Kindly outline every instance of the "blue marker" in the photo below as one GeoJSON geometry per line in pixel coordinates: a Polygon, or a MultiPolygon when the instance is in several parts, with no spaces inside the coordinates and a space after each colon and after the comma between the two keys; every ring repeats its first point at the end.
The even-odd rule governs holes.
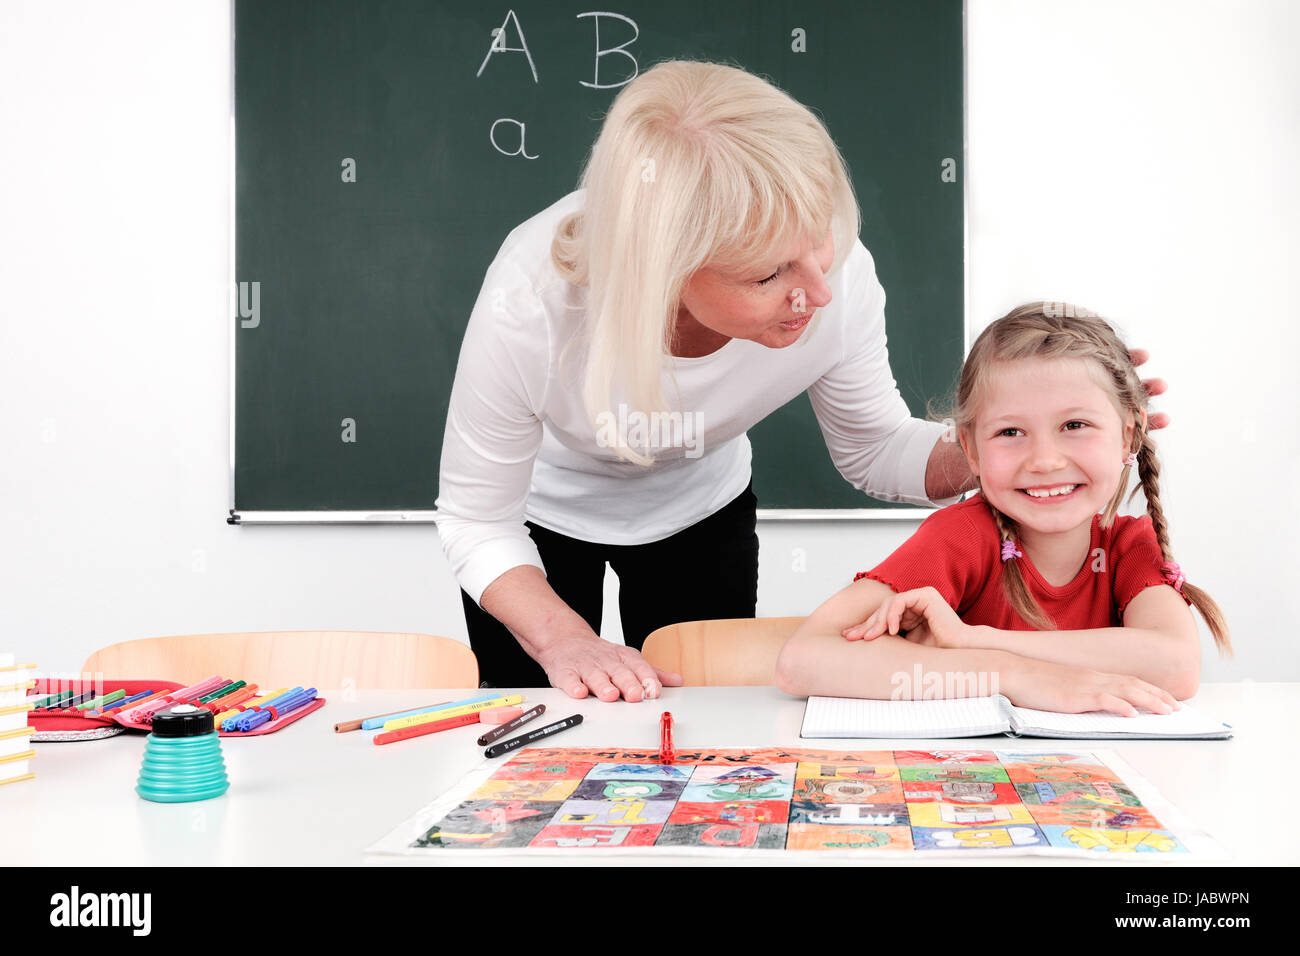
{"type": "MultiPolygon", "coordinates": [[[[274,705],[277,714],[281,715],[305,705],[315,700],[317,693],[315,688],[310,688],[304,691],[289,695],[289,699],[274,705]]],[[[256,711],[247,712],[243,715],[249,719],[239,728],[244,731],[252,730],[272,720],[273,716],[269,710],[264,709],[256,711]]]]}

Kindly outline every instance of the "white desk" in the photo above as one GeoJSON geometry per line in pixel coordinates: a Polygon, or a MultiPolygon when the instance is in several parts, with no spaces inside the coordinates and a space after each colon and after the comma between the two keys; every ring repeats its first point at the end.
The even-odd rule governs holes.
{"type": "MultiPolygon", "coordinates": [[[[371,732],[334,733],[334,723],[474,695],[473,691],[426,691],[326,692],[327,706],[282,731],[257,738],[221,740],[231,786],[224,797],[195,803],[157,804],[142,800],[133,792],[146,738],[133,734],[85,743],[38,743],[34,780],[0,787],[0,865],[360,865],[364,850],[456,782],[482,759],[478,725],[376,747],[371,732]]],[[[1300,771],[1291,759],[1300,713],[1300,684],[1247,683],[1204,685],[1193,704],[1234,726],[1235,737],[1226,741],[1105,741],[1094,746],[1116,751],[1193,822],[1214,836],[1240,865],[1295,865],[1300,862],[1300,835],[1274,815],[1300,783],[1300,771]]],[[[658,749],[659,713],[673,711],[678,749],[802,745],[820,750],[934,748],[935,740],[799,740],[804,703],[772,688],[669,688],[661,699],[637,704],[573,701],[556,690],[524,689],[529,701],[547,704],[547,712],[534,727],[580,711],[586,722],[546,743],[561,747],[619,746],[658,749]]],[[[1041,750],[1042,738],[983,737],[945,740],[942,747],[1041,750]]],[[[1023,857],[1012,860],[978,859],[979,865],[1079,865],[1077,860],[1023,857]]],[[[791,854],[791,863],[817,864],[816,854],[791,854]]],[[[522,853],[510,861],[556,864],[556,858],[533,859],[522,853]]],[[[665,855],[657,861],[680,866],[684,858],[665,855]]],[[[575,863],[608,863],[594,853],[575,863]]],[[[1064,748],[1085,747],[1085,741],[1058,741],[1064,748]]],[[[902,865],[927,865],[924,853],[902,865]]]]}

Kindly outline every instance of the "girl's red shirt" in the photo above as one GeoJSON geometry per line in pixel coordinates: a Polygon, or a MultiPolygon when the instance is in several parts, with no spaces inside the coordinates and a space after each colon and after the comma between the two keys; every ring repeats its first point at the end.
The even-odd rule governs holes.
{"type": "MultiPolygon", "coordinates": [[[[882,582],[898,592],[929,586],[935,587],[965,623],[1009,630],[1035,630],[1012,609],[1003,592],[1000,537],[991,512],[979,494],[931,514],[908,540],[875,568],[857,575],[855,581],[865,577],[882,582]]],[[[1018,558],[1026,585],[1045,613],[1062,631],[1122,626],[1124,610],[1135,595],[1151,586],[1168,586],[1160,567],[1163,560],[1150,517],[1116,516],[1110,528],[1102,529],[1099,515],[1093,518],[1088,556],[1074,579],[1059,588],[1045,581],[1027,556],[1018,558]]]]}

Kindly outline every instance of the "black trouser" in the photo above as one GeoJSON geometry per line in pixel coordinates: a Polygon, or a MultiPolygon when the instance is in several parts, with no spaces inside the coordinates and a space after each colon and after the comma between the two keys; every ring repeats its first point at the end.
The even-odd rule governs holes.
{"type": "MultiPolygon", "coordinates": [[[[577,540],[528,522],[527,526],[539,552],[551,588],[598,634],[601,622],[605,565],[608,561],[619,578],[619,605],[625,644],[640,650],[648,634],[664,625],[696,620],[755,617],[758,569],[758,540],[756,532],[756,500],[751,486],[719,512],[665,539],[642,545],[607,545],[577,540]]],[[[544,669],[525,653],[508,629],[481,608],[462,590],[470,643],[478,659],[482,686],[499,687],[549,686],[544,669]]]]}

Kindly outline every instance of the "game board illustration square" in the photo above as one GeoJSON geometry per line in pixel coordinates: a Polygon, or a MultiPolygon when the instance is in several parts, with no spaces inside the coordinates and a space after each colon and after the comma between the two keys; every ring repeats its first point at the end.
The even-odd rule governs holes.
{"type": "Polygon", "coordinates": [[[1090,805],[1045,805],[1027,804],[1026,806],[1035,822],[1041,826],[1047,825],[1073,827],[1112,829],[1135,829],[1158,830],[1165,827],[1147,808],[1132,806],[1121,807],[1090,805]]]}
{"type": "Polygon", "coordinates": [[[586,777],[595,765],[594,761],[548,758],[534,755],[532,751],[524,751],[520,758],[512,759],[499,769],[509,771],[505,775],[505,779],[524,780],[547,779],[554,780],[580,780],[586,777]]]}
{"type": "Polygon", "coordinates": [[[678,824],[670,823],[665,827],[656,842],[657,846],[754,848],[783,849],[786,844],[786,825],[780,824],[725,822],[678,824]]]}
{"type": "Polygon", "coordinates": [[[461,804],[449,813],[418,840],[416,845],[431,847],[525,847],[555,813],[560,804],[520,801],[470,800],[461,804]]]}
{"type": "Polygon", "coordinates": [[[1025,763],[1008,767],[1006,771],[1011,782],[1018,784],[1040,782],[1066,782],[1089,783],[1099,782],[1120,783],[1119,778],[1105,766],[1088,764],[1025,763]]]}
{"type": "Polygon", "coordinates": [[[934,802],[961,804],[983,804],[988,803],[1003,804],[1023,802],[1014,784],[983,781],[909,781],[901,786],[907,803],[934,802]]]}
{"type": "Polygon", "coordinates": [[[912,829],[908,826],[889,826],[877,827],[857,825],[825,825],[802,823],[791,823],[787,838],[787,850],[913,850],[912,829]]]}
{"type": "Polygon", "coordinates": [[[1149,830],[1138,828],[1113,828],[1043,825],[1042,829],[1050,844],[1059,847],[1069,847],[1102,854],[1156,854],[1183,853],[1187,850],[1172,833],[1162,830],[1149,830]]]}
{"type": "Polygon", "coordinates": [[[1021,802],[1027,804],[1120,807],[1141,805],[1133,792],[1121,783],[1095,779],[1089,782],[1050,780],[1038,780],[1031,783],[1018,783],[1013,784],[1021,802]]]}
{"type": "Polygon", "coordinates": [[[981,763],[966,763],[962,764],[943,764],[900,766],[901,781],[936,782],[980,782],[1003,783],[1010,782],[1007,772],[1001,765],[981,763]]]}
{"type": "Polygon", "coordinates": [[[558,802],[569,798],[582,781],[578,779],[552,780],[547,779],[507,780],[491,779],[476,789],[470,798],[497,801],[541,801],[558,802]]]}
{"type": "Polygon", "coordinates": [[[692,767],[686,766],[667,765],[654,763],[600,763],[593,766],[587,776],[592,779],[613,780],[645,780],[686,782],[691,776],[692,767]]]}
{"type": "Polygon", "coordinates": [[[1033,818],[1028,809],[1019,803],[1007,804],[982,804],[978,805],[937,803],[908,803],[911,824],[915,827],[963,829],[980,826],[1009,826],[1019,824],[1033,824],[1033,818]]]}
{"type": "Polygon", "coordinates": [[[676,804],[669,818],[669,824],[726,823],[760,823],[783,824],[787,822],[790,804],[783,800],[744,802],[735,801],[725,802],[721,801],[696,803],[682,801],[676,804]]]}
{"type": "Polygon", "coordinates": [[[751,781],[765,782],[769,780],[794,781],[798,763],[767,763],[757,764],[749,763],[736,765],[720,764],[701,765],[696,767],[690,778],[692,784],[721,783],[741,783],[751,781]]]}
{"type": "Polygon", "coordinates": [[[686,784],[686,780],[678,780],[643,778],[636,779],[618,778],[600,778],[590,776],[578,784],[572,792],[572,798],[580,800],[664,800],[675,802],[679,799],[686,784]]]}
{"type": "Polygon", "coordinates": [[[894,760],[899,767],[940,765],[945,766],[976,764],[984,764],[999,765],[999,759],[996,751],[962,750],[903,750],[894,752],[894,760]]]}
{"type": "Polygon", "coordinates": [[[832,779],[805,777],[797,779],[792,799],[796,801],[807,801],[823,803],[870,803],[900,804],[905,802],[903,787],[893,781],[870,782],[839,778],[832,779]]]}
{"type": "Polygon", "coordinates": [[[1080,751],[1060,751],[1056,750],[1024,751],[995,750],[994,753],[998,761],[1006,768],[1010,768],[1022,765],[1034,765],[1055,764],[1059,766],[1072,766],[1079,765],[1098,766],[1099,763],[1092,753],[1080,751]]]}
{"type": "Polygon", "coordinates": [[[543,848],[570,849],[589,849],[641,847],[650,847],[654,845],[662,829],[662,825],[603,825],[599,824],[565,825],[545,826],[532,840],[528,846],[543,848]]]}
{"type": "Polygon", "coordinates": [[[569,800],[560,805],[552,821],[557,825],[618,825],[629,826],[662,824],[666,822],[674,805],[673,801],[635,799],[631,800],[614,799],[610,800],[569,800]]]}
{"type": "Polygon", "coordinates": [[[889,751],[859,752],[860,760],[847,761],[801,760],[797,763],[796,778],[810,777],[829,778],[860,779],[872,781],[885,780],[899,780],[897,766],[889,751]]]}
{"type": "Polygon", "coordinates": [[[796,766],[796,783],[806,778],[823,779],[849,780],[877,784],[886,783],[897,783],[900,779],[899,769],[889,760],[885,759],[861,764],[802,761],[796,766]]]}
{"type": "Polygon", "coordinates": [[[790,800],[793,792],[795,764],[786,765],[706,766],[697,767],[683,792],[682,799],[689,802],[790,800]]]}
{"type": "Polygon", "coordinates": [[[1039,828],[1032,825],[1015,825],[1003,827],[987,827],[947,829],[941,828],[913,827],[912,831],[915,849],[919,851],[938,850],[956,850],[1023,849],[1047,845],[1047,841],[1039,828]]]}
{"type": "Polygon", "coordinates": [[[846,826],[860,825],[882,827],[908,825],[910,821],[907,805],[901,804],[838,804],[809,801],[792,801],[790,805],[790,824],[801,823],[846,826]]]}

